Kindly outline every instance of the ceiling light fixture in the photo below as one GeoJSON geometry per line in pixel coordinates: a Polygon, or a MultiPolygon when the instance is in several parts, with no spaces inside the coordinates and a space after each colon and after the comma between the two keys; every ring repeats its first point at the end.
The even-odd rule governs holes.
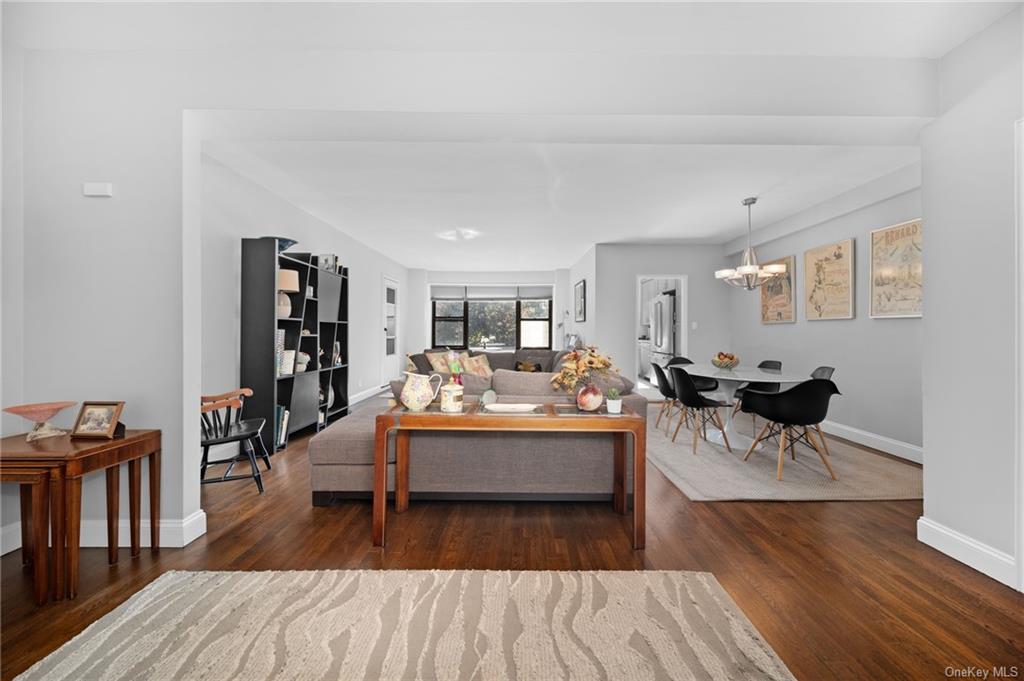
{"type": "Polygon", "coordinates": [[[482,235],[478,230],[465,228],[458,228],[456,229],[448,230],[435,234],[438,238],[449,241],[465,241],[474,239],[482,235]]]}
{"type": "Polygon", "coordinates": [[[756,253],[751,244],[752,223],[751,218],[751,206],[757,202],[756,196],[743,199],[742,204],[748,208],[748,246],[743,252],[740,266],[734,269],[723,269],[715,271],[715,278],[721,280],[730,285],[750,291],[754,290],[770,279],[785,275],[787,265],[780,263],[759,266],[756,253]]]}

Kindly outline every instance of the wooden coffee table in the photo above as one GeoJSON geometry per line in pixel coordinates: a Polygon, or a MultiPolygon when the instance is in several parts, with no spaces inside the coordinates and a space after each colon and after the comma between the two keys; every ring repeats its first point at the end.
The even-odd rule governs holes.
{"type": "Polygon", "coordinates": [[[532,414],[503,414],[486,412],[480,404],[467,405],[462,414],[445,414],[435,404],[423,412],[412,412],[399,405],[376,417],[375,457],[372,537],[374,546],[385,546],[387,459],[388,433],[396,431],[395,513],[407,511],[409,500],[409,439],[411,431],[461,431],[608,432],[614,436],[613,471],[613,509],[624,515],[627,511],[625,487],[626,473],[626,442],[628,434],[633,437],[633,548],[645,548],[645,521],[646,419],[625,406],[621,415],[578,412],[573,404],[540,404],[532,414]]]}

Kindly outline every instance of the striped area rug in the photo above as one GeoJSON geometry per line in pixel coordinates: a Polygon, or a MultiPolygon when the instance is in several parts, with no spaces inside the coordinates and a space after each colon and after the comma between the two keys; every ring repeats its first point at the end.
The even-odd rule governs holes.
{"type": "Polygon", "coordinates": [[[550,681],[558,679],[663,680],[698,679],[790,679],[794,678],[709,572],[525,571],[390,571],[168,572],[26,672],[18,679],[270,680],[511,679],[550,681]]]}

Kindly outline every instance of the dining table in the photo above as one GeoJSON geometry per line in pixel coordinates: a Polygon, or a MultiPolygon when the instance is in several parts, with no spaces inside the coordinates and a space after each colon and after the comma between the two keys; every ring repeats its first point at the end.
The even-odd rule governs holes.
{"type": "MultiPolygon", "coordinates": [[[[763,368],[738,366],[731,369],[722,369],[710,363],[696,363],[680,367],[692,376],[715,379],[718,383],[718,390],[705,393],[729,405],[723,409],[724,433],[732,447],[747,450],[754,442],[753,438],[738,432],[733,417],[734,396],[737,389],[748,383],[754,382],[777,383],[782,390],[810,379],[809,375],[763,368]]],[[[707,436],[708,440],[724,446],[725,441],[721,432],[709,429],[707,436]]],[[[762,445],[758,445],[754,450],[759,450],[762,445]]]]}

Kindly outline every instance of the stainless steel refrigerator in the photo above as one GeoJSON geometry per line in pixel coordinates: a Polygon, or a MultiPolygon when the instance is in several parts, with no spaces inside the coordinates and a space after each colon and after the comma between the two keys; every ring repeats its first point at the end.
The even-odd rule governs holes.
{"type": "Polygon", "coordinates": [[[664,367],[675,354],[676,350],[676,344],[675,295],[671,293],[661,293],[650,301],[651,356],[652,361],[664,367]]]}

